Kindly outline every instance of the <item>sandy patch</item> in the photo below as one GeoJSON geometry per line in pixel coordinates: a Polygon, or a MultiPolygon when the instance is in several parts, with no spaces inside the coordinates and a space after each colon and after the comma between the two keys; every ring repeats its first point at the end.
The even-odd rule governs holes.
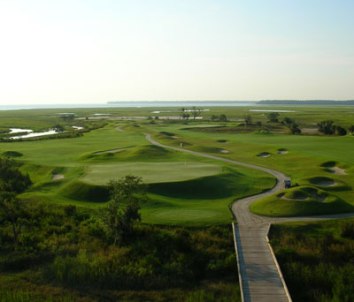
{"type": "Polygon", "coordinates": [[[347,175],[346,171],[344,169],[334,166],[336,167],[331,167],[326,169],[331,173],[338,175],[347,175]]]}
{"type": "Polygon", "coordinates": [[[224,150],[220,150],[220,153],[227,154],[231,152],[228,150],[222,149],[224,150]]]}
{"type": "Polygon", "coordinates": [[[271,154],[267,152],[264,152],[260,153],[257,155],[258,157],[267,158],[271,156],[271,154]]]}
{"type": "Polygon", "coordinates": [[[65,178],[66,177],[62,174],[54,174],[52,177],[52,181],[59,181],[65,178]]]}
{"type": "Polygon", "coordinates": [[[277,153],[281,155],[287,154],[289,152],[286,150],[278,150],[277,153]]]}
{"type": "Polygon", "coordinates": [[[301,131],[303,134],[311,134],[309,135],[317,134],[319,133],[318,128],[302,128],[301,131]]]}

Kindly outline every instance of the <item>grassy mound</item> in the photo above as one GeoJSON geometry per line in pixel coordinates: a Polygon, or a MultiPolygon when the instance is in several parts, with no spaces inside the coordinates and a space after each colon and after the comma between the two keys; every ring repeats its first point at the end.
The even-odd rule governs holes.
{"type": "Polygon", "coordinates": [[[21,157],[24,155],[20,152],[14,151],[5,151],[7,152],[3,152],[2,155],[6,157],[11,157],[18,158],[16,157],[21,157]]]}
{"type": "Polygon", "coordinates": [[[133,147],[129,147],[117,149],[98,151],[86,154],[82,154],[80,157],[81,160],[88,160],[92,161],[92,160],[96,161],[119,160],[129,161],[134,160],[134,161],[145,160],[149,157],[149,160],[157,160],[169,158],[173,156],[174,152],[158,146],[152,145],[142,145],[144,146],[133,147]]]}
{"type": "Polygon", "coordinates": [[[313,187],[305,186],[307,187],[297,187],[289,189],[282,193],[278,194],[278,198],[279,197],[286,200],[300,201],[317,202],[328,202],[331,200],[331,196],[326,192],[317,188],[313,187]]]}
{"type": "Polygon", "coordinates": [[[172,152],[171,151],[161,147],[153,145],[146,145],[140,147],[133,150],[131,154],[131,157],[135,159],[146,160],[146,158],[153,159],[159,159],[163,157],[169,156],[172,152]]]}
{"type": "Polygon", "coordinates": [[[94,185],[78,181],[75,181],[62,188],[60,192],[64,197],[75,200],[79,201],[98,202],[106,202],[109,198],[109,192],[107,187],[103,186],[94,185]]]}
{"type": "Polygon", "coordinates": [[[266,216],[296,216],[319,215],[343,213],[348,212],[354,212],[354,207],[336,196],[314,187],[297,187],[273,196],[271,196],[255,202],[250,206],[250,210],[254,213],[266,216]]]}
{"type": "Polygon", "coordinates": [[[181,182],[159,183],[149,185],[149,192],[155,194],[176,198],[189,199],[213,199],[226,198],[234,195],[238,192],[238,188],[240,180],[243,176],[242,174],[236,172],[230,173],[204,177],[181,182]]]}
{"type": "Polygon", "coordinates": [[[159,137],[163,138],[167,138],[172,139],[177,135],[174,133],[165,131],[161,131],[159,134],[159,137]]]}

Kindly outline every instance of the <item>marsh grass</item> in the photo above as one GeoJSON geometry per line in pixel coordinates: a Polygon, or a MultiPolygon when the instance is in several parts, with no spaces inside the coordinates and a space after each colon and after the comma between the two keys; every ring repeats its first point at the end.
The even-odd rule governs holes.
{"type": "Polygon", "coordinates": [[[282,225],[272,225],[270,235],[271,242],[282,270],[291,295],[294,301],[338,301],[349,302],[354,300],[354,254],[353,219],[322,222],[318,223],[297,223],[282,225]]]}

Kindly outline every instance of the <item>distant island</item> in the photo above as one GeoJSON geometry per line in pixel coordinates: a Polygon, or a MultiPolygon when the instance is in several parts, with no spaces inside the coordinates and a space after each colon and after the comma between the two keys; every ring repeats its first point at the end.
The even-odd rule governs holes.
{"type": "Polygon", "coordinates": [[[257,105],[318,105],[339,106],[337,105],[346,106],[350,106],[354,105],[354,100],[339,101],[331,100],[303,100],[305,101],[297,100],[262,100],[257,102],[257,105]]]}
{"type": "Polygon", "coordinates": [[[185,100],[177,101],[173,100],[169,101],[157,101],[149,100],[147,101],[108,101],[107,104],[116,107],[183,107],[187,106],[212,107],[225,107],[252,106],[256,105],[258,103],[255,101],[246,101],[238,100],[240,101],[232,100],[185,100]]]}

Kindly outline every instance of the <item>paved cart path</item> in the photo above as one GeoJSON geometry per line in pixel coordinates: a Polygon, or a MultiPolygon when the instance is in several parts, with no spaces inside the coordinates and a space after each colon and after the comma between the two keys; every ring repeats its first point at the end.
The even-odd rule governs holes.
{"type": "Polygon", "coordinates": [[[260,216],[254,214],[249,211],[249,205],[256,200],[276,193],[284,188],[284,182],[287,178],[286,175],[278,171],[255,165],[208,154],[162,144],[154,140],[150,134],[146,134],[146,138],[151,144],[165,148],[187,153],[197,156],[216,160],[261,171],[271,174],[276,178],[277,182],[273,188],[263,193],[240,199],[233,203],[232,207],[232,211],[238,223],[233,225],[235,246],[237,253],[240,283],[242,298],[243,302],[264,302],[291,301],[285,282],[267,237],[270,224],[293,221],[313,221],[329,219],[353,217],[354,213],[311,217],[297,217],[281,218],[260,216]]]}

